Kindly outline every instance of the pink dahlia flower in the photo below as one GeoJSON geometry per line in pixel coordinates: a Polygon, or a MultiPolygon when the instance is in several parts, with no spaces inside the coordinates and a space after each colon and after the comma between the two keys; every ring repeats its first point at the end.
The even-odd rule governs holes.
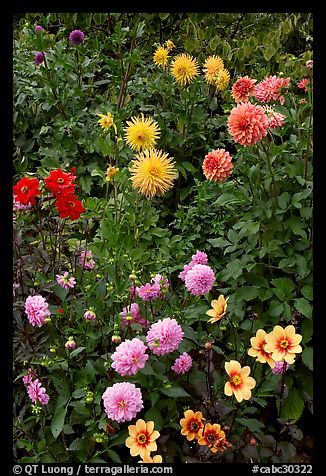
{"type": "Polygon", "coordinates": [[[32,203],[27,203],[29,204],[25,205],[18,201],[16,195],[13,195],[13,209],[14,211],[23,210],[23,211],[28,210],[31,208],[32,208],[32,203]]]}
{"type": "Polygon", "coordinates": [[[175,319],[166,318],[156,322],[152,324],[146,335],[146,339],[148,346],[153,352],[156,355],[164,355],[168,353],[172,352],[178,348],[180,343],[183,338],[183,332],[181,327],[175,319]]]}
{"type": "Polygon", "coordinates": [[[93,259],[91,250],[82,250],[80,254],[79,263],[83,268],[92,270],[94,268],[95,262],[93,259]]]}
{"type": "Polygon", "coordinates": [[[267,134],[268,124],[268,120],[262,107],[258,105],[254,105],[250,103],[240,103],[234,108],[232,110],[228,119],[228,130],[235,141],[245,146],[251,146],[258,142],[267,134]]]}
{"type": "Polygon", "coordinates": [[[191,269],[192,269],[195,264],[202,264],[206,265],[208,262],[208,258],[206,253],[201,251],[197,250],[195,254],[193,255],[191,260],[189,264],[184,265],[184,267],[183,271],[179,273],[179,278],[183,280],[184,282],[187,272],[191,269]]]}
{"type": "Polygon", "coordinates": [[[138,303],[131,303],[131,305],[123,308],[122,313],[121,311],[120,315],[122,318],[121,323],[121,327],[124,328],[134,322],[134,323],[138,323],[144,328],[146,328],[147,324],[147,320],[141,317],[140,310],[138,303]]]}
{"type": "Polygon", "coordinates": [[[286,117],[285,115],[277,112],[270,106],[269,105],[266,105],[262,106],[268,119],[268,127],[271,128],[278,128],[282,126],[286,117]]]}
{"type": "Polygon", "coordinates": [[[280,374],[285,373],[288,368],[289,368],[290,364],[284,361],[279,361],[281,362],[275,362],[275,365],[273,369],[272,367],[272,373],[275,374],[280,374]]]}
{"type": "Polygon", "coordinates": [[[211,181],[221,182],[225,180],[231,173],[233,168],[232,159],[229,153],[222,148],[220,149],[213,150],[206,155],[203,164],[203,171],[207,179],[211,181]]]}
{"type": "Polygon", "coordinates": [[[62,288],[67,289],[72,288],[75,286],[76,282],[75,278],[73,276],[69,277],[69,273],[66,271],[62,274],[64,275],[56,275],[56,278],[57,282],[62,288]]]}
{"type": "Polygon", "coordinates": [[[162,289],[162,287],[167,289],[169,288],[169,284],[168,279],[163,276],[160,274],[156,274],[152,280],[151,280],[154,284],[158,284],[162,289]]]}
{"type": "Polygon", "coordinates": [[[243,77],[241,77],[233,84],[231,93],[236,103],[245,102],[247,102],[250,96],[254,95],[256,79],[252,79],[247,76],[243,77]]]}
{"type": "Polygon", "coordinates": [[[145,364],[149,357],[146,353],[147,347],[140,338],[134,338],[131,340],[126,340],[119,344],[115,351],[111,356],[113,361],[112,366],[119,374],[123,376],[130,375],[135,375],[139,369],[144,368],[145,364]]]}
{"type": "Polygon", "coordinates": [[[22,378],[24,383],[26,387],[27,386],[33,381],[33,379],[37,378],[37,373],[31,368],[29,368],[28,371],[27,375],[26,375],[22,378]]]}
{"type": "Polygon", "coordinates": [[[41,327],[45,321],[45,317],[51,314],[48,308],[49,306],[45,299],[39,295],[35,295],[33,296],[28,296],[25,302],[25,311],[28,317],[28,319],[31,325],[41,327]]]}
{"type": "Polygon", "coordinates": [[[297,85],[298,88],[303,89],[306,93],[308,90],[307,86],[310,82],[311,81],[307,78],[302,78],[297,85]]]}
{"type": "Polygon", "coordinates": [[[275,76],[269,76],[255,86],[255,96],[259,101],[264,103],[268,102],[272,102],[279,101],[283,105],[285,100],[281,93],[283,88],[288,88],[290,82],[290,78],[282,78],[275,76]]]}
{"type": "Polygon", "coordinates": [[[175,361],[173,366],[170,368],[173,370],[177,373],[179,374],[183,374],[189,371],[192,366],[192,359],[190,355],[185,352],[179,356],[175,361]]]}
{"type": "Polygon", "coordinates": [[[192,269],[188,271],[185,277],[185,284],[188,291],[195,295],[203,295],[209,292],[212,288],[215,280],[215,276],[213,270],[207,265],[196,264],[192,269]]]}
{"type": "Polygon", "coordinates": [[[41,386],[41,382],[37,379],[36,379],[30,383],[27,389],[27,390],[29,397],[32,401],[34,404],[37,400],[38,401],[43,405],[44,405],[48,404],[49,400],[49,396],[47,395],[46,390],[45,388],[41,386]]]}
{"type": "Polygon", "coordinates": [[[144,285],[136,288],[139,297],[145,301],[153,300],[159,297],[160,291],[160,285],[156,283],[155,282],[152,286],[149,282],[144,285]]]}
{"type": "Polygon", "coordinates": [[[121,383],[115,383],[112,387],[108,387],[102,396],[104,407],[108,418],[118,422],[123,422],[132,420],[143,407],[143,403],[141,391],[133,383],[127,382],[123,382],[121,383]]]}

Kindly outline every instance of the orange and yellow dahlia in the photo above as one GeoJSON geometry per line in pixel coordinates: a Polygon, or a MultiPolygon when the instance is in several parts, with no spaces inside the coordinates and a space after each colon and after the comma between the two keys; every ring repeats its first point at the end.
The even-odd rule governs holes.
{"type": "Polygon", "coordinates": [[[265,338],[266,340],[265,351],[271,353],[271,358],[275,360],[276,362],[285,361],[289,364],[293,364],[294,362],[296,353],[302,353],[302,348],[299,344],[303,338],[300,334],[296,334],[295,327],[292,325],[288,325],[285,329],[278,325],[276,325],[271,333],[267,334],[265,338]]]}
{"type": "Polygon", "coordinates": [[[256,333],[256,336],[251,338],[250,340],[252,347],[248,351],[248,355],[255,357],[258,362],[263,363],[268,363],[272,369],[275,367],[275,362],[271,356],[271,352],[266,352],[265,348],[266,344],[266,333],[263,329],[259,329],[256,333]]]}
{"type": "Polygon", "coordinates": [[[130,450],[131,456],[135,456],[139,455],[143,459],[150,456],[150,453],[157,450],[157,444],[155,440],[161,435],[157,430],[154,430],[154,422],[152,421],[145,422],[143,419],[138,419],[135,425],[129,425],[128,428],[130,436],[125,440],[125,444],[130,450]]]}
{"type": "Polygon", "coordinates": [[[241,368],[241,364],[237,360],[232,360],[229,362],[225,362],[225,369],[230,378],[229,381],[225,383],[224,392],[227,396],[232,396],[233,393],[238,402],[241,402],[243,400],[249,400],[251,397],[251,389],[255,387],[256,383],[255,379],[249,376],[251,370],[249,366],[241,368]]]}
{"type": "Polygon", "coordinates": [[[212,453],[216,453],[222,451],[226,448],[230,446],[230,443],[226,440],[225,436],[225,432],[222,430],[220,425],[216,423],[214,424],[206,423],[204,429],[200,429],[198,443],[200,445],[205,445],[209,447],[212,453]]]}
{"type": "Polygon", "coordinates": [[[211,309],[205,313],[212,318],[207,321],[209,323],[214,323],[218,321],[226,314],[227,310],[227,304],[228,298],[225,299],[223,294],[221,294],[217,300],[216,300],[211,301],[211,303],[212,309],[211,309]]]}
{"type": "Polygon", "coordinates": [[[180,425],[182,426],[181,433],[182,435],[186,436],[187,440],[191,441],[198,438],[199,432],[204,426],[202,422],[205,419],[200,411],[198,411],[195,413],[191,410],[186,410],[184,413],[184,417],[180,421],[180,425]]]}

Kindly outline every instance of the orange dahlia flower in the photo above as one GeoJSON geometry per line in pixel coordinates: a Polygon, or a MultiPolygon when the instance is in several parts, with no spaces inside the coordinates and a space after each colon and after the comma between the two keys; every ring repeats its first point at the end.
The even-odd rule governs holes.
{"type": "Polygon", "coordinates": [[[227,396],[232,396],[233,393],[238,402],[241,402],[243,400],[249,400],[251,397],[251,389],[255,387],[256,383],[255,379],[249,376],[251,370],[249,366],[246,366],[242,368],[239,362],[234,360],[225,363],[225,369],[231,380],[225,383],[224,392],[227,396]]]}
{"type": "Polygon", "coordinates": [[[263,108],[261,106],[252,104],[248,102],[249,103],[240,103],[234,108],[232,110],[228,119],[228,130],[235,141],[244,146],[250,146],[260,141],[266,135],[269,126],[267,117],[264,112],[263,108]]]}
{"type": "Polygon", "coordinates": [[[216,453],[220,451],[223,451],[226,447],[230,446],[229,442],[225,439],[225,432],[221,430],[221,426],[217,423],[213,424],[207,423],[204,428],[200,430],[199,434],[198,445],[205,445],[210,448],[211,452],[216,453]]]}
{"type": "Polygon", "coordinates": [[[151,451],[157,451],[157,445],[155,440],[161,435],[157,430],[154,430],[154,422],[152,421],[145,422],[144,420],[138,419],[135,425],[129,425],[128,428],[130,436],[125,440],[125,445],[130,448],[130,452],[131,456],[135,456],[140,455],[141,458],[149,457],[151,451]]]}
{"type": "Polygon", "coordinates": [[[195,413],[191,410],[186,410],[184,413],[185,418],[180,419],[180,425],[182,426],[181,433],[182,435],[186,436],[187,440],[190,441],[198,437],[199,432],[204,426],[202,422],[204,418],[201,412],[199,411],[195,413]]]}
{"type": "Polygon", "coordinates": [[[250,96],[254,95],[256,79],[252,79],[247,76],[243,77],[241,77],[233,84],[231,92],[232,96],[236,102],[237,103],[243,102],[247,102],[249,97],[250,96]]]}
{"type": "Polygon", "coordinates": [[[252,347],[248,351],[248,355],[258,358],[256,360],[261,363],[268,363],[272,369],[275,367],[275,362],[272,358],[270,353],[265,350],[266,341],[265,336],[266,338],[266,333],[263,329],[259,329],[256,334],[256,336],[251,338],[250,340],[252,347]]]}
{"type": "Polygon", "coordinates": [[[231,155],[223,148],[219,149],[213,150],[206,155],[203,164],[203,171],[207,179],[211,181],[216,181],[220,182],[223,181],[230,175],[233,168],[232,159],[231,155]]]}
{"type": "Polygon", "coordinates": [[[160,455],[154,455],[153,458],[149,456],[146,456],[141,460],[137,462],[141,463],[153,463],[157,464],[158,463],[162,463],[162,456],[160,455]]]}
{"type": "Polygon", "coordinates": [[[267,334],[265,338],[266,340],[265,351],[271,353],[271,358],[278,362],[284,360],[290,364],[294,363],[295,358],[295,354],[302,352],[302,347],[298,344],[302,341],[302,336],[295,333],[295,327],[292,325],[288,325],[285,329],[278,325],[276,325],[271,333],[267,334]]]}
{"type": "Polygon", "coordinates": [[[229,298],[225,299],[223,294],[221,294],[218,299],[219,300],[215,300],[211,301],[211,303],[212,309],[211,309],[205,313],[212,318],[207,321],[209,323],[214,323],[218,321],[226,314],[227,308],[227,303],[228,299],[229,298]]]}

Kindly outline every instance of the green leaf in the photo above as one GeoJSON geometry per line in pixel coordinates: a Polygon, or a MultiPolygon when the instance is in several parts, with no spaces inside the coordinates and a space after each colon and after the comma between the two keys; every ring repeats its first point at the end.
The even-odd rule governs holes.
{"type": "Polygon", "coordinates": [[[56,439],[61,432],[62,431],[67,410],[67,407],[62,407],[64,408],[59,408],[57,412],[54,415],[51,425],[51,430],[54,438],[56,439]]]}
{"type": "Polygon", "coordinates": [[[303,350],[302,355],[302,359],[305,365],[312,371],[313,371],[313,348],[311,347],[307,347],[303,350]]]}
{"type": "Polygon", "coordinates": [[[236,299],[248,301],[255,299],[258,296],[259,290],[260,289],[254,286],[250,287],[246,286],[241,286],[236,292],[236,299]]]}
{"type": "Polygon", "coordinates": [[[271,58],[275,55],[276,51],[275,46],[274,48],[273,44],[269,43],[267,47],[265,49],[263,54],[266,61],[270,61],[271,58]]]}
{"type": "Polygon", "coordinates": [[[250,419],[239,417],[235,419],[237,422],[246,427],[253,433],[261,433],[263,428],[265,427],[264,423],[263,423],[256,419],[250,418],[250,419]]]}
{"type": "Polygon", "coordinates": [[[155,425],[154,426],[156,430],[160,431],[163,425],[163,422],[162,413],[159,409],[154,406],[155,407],[152,407],[145,413],[144,418],[145,416],[145,421],[150,421],[148,420],[154,421],[155,425]]]}
{"type": "Polygon", "coordinates": [[[304,298],[309,299],[307,300],[312,301],[313,299],[313,287],[310,285],[304,285],[301,290],[301,294],[302,294],[304,298]]]}
{"type": "Polygon", "coordinates": [[[190,397],[190,395],[180,386],[175,386],[168,388],[164,388],[160,389],[161,392],[170,397],[176,398],[183,397],[190,397]]]}
{"type": "Polygon", "coordinates": [[[79,347],[75,349],[70,353],[69,358],[71,359],[73,358],[82,352],[86,347],[79,347]]]}
{"type": "Polygon", "coordinates": [[[300,255],[296,255],[297,270],[299,275],[304,278],[307,274],[308,266],[307,267],[307,262],[304,256],[300,255]]]}
{"type": "MultiPolygon", "coordinates": [[[[301,416],[302,412],[304,408],[304,400],[300,396],[298,390],[294,387],[290,388],[288,396],[282,401],[281,410],[281,414],[280,416],[282,419],[289,420],[294,424],[301,416]]],[[[278,400],[278,406],[281,404],[278,400]]]]}
{"type": "Polygon", "coordinates": [[[310,319],[312,318],[312,307],[310,303],[304,298],[296,298],[294,302],[294,307],[302,314],[306,317],[310,319]]]}

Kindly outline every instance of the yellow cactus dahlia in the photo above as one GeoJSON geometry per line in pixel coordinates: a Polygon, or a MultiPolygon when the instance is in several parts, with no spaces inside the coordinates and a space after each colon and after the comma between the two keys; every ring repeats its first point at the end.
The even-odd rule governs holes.
{"type": "Polygon", "coordinates": [[[224,63],[222,59],[218,56],[213,55],[207,58],[203,66],[203,69],[206,81],[210,84],[215,84],[214,80],[218,72],[224,68],[224,63]]]}
{"type": "Polygon", "coordinates": [[[199,73],[199,67],[196,59],[187,54],[181,54],[176,56],[172,63],[171,68],[171,72],[176,81],[182,85],[186,85],[192,81],[199,73]]]}
{"type": "Polygon", "coordinates": [[[132,187],[139,190],[140,193],[148,197],[152,197],[156,195],[163,195],[165,192],[173,187],[173,180],[178,176],[173,159],[168,157],[168,154],[160,150],[153,149],[149,149],[139,153],[135,160],[133,161],[130,169],[131,175],[132,187]]]}
{"type": "Polygon", "coordinates": [[[155,64],[164,68],[167,64],[169,55],[169,50],[161,46],[159,47],[158,47],[154,53],[153,58],[155,64]]]}
{"type": "Polygon", "coordinates": [[[160,134],[159,125],[151,118],[145,118],[143,114],[141,114],[141,117],[132,117],[130,121],[127,122],[128,127],[125,128],[125,139],[128,145],[134,150],[140,151],[141,149],[145,150],[154,147],[156,143],[156,141],[160,134]]]}

